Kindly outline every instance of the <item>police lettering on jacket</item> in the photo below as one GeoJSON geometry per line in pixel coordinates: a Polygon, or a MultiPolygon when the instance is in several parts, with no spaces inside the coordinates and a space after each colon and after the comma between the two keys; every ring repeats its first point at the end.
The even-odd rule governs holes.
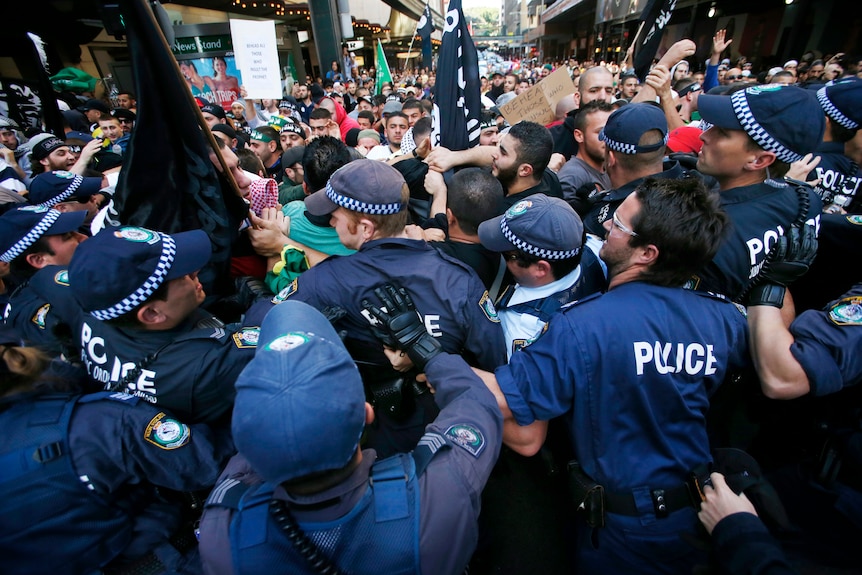
{"type": "Polygon", "coordinates": [[[714,354],[714,346],[710,344],[692,343],[687,344],[683,343],[636,341],[633,345],[637,376],[644,375],[645,370],[651,367],[659,374],[685,373],[692,376],[703,375],[714,375],[717,370],[717,360],[714,354]]]}
{"type": "MultiPolygon", "coordinates": [[[[136,367],[136,362],[128,362],[115,355],[108,356],[104,338],[93,334],[92,328],[84,321],[81,331],[81,339],[82,349],[81,356],[90,377],[108,387],[126,377],[128,373],[136,367]]],[[[157,391],[155,385],[156,371],[144,368],[140,370],[138,377],[127,383],[128,392],[151,403],[156,403],[156,397],[157,391]]]]}
{"type": "MultiPolygon", "coordinates": [[[[762,236],[757,236],[750,238],[745,242],[748,250],[751,269],[750,267],[749,279],[756,277],[761,270],[766,258],[778,239],[785,234],[785,228],[779,224],[775,229],[767,229],[762,236]]],[[[820,215],[819,213],[805,221],[805,225],[811,226],[815,228],[815,232],[819,235],[820,227],[820,215]]]]}

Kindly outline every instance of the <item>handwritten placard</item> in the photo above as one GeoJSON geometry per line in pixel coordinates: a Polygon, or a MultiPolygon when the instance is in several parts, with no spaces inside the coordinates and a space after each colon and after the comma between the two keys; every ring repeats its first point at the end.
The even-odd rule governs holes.
{"type": "Polygon", "coordinates": [[[538,83],[509,102],[500,107],[500,111],[510,125],[523,120],[539,123],[544,125],[555,121],[555,108],[557,104],[563,97],[574,94],[574,84],[569,75],[566,67],[561,67],[538,83]]]}
{"type": "Polygon", "coordinates": [[[282,88],[274,21],[230,20],[232,42],[237,65],[241,73],[247,98],[256,99],[264,98],[277,99],[282,97],[282,88]]]}

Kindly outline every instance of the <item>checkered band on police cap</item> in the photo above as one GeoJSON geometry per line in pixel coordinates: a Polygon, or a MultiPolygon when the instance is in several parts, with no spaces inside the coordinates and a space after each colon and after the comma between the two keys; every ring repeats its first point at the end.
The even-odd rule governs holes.
{"type": "Polygon", "coordinates": [[[75,175],[74,177],[64,192],[55,197],[48,200],[38,205],[41,207],[49,208],[64,201],[73,195],[84,181],[84,178],[80,175],[75,175]]]}
{"type": "Polygon", "coordinates": [[[827,93],[827,87],[823,87],[816,92],[816,95],[823,109],[827,116],[842,126],[850,130],[854,130],[859,128],[859,124],[846,116],[832,103],[827,93]]]}
{"type": "Polygon", "coordinates": [[[384,204],[377,204],[365,202],[340,194],[331,185],[331,179],[326,185],[326,195],[328,199],[339,206],[352,211],[375,215],[390,215],[399,213],[402,209],[401,202],[384,204]]]}
{"type": "Polygon", "coordinates": [[[657,150],[667,144],[669,134],[665,134],[661,142],[659,143],[647,146],[640,146],[618,141],[611,138],[607,135],[604,127],[600,132],[599,139],[604,142],[608,148],[619,153],[630,155],[634,155],[638,153],[643,153],[657,150]]]}
{"type": "Polygon", "coordinates": [[[162,242],[162,250],[156,268],[143,284],[132,294],[110,307],[102,310],[90,311],[91,315],[100,320],[110,320],[121,316],[131,311],[151,297],[164,282],[176,256],[176,244],[172,237],[166,234],[157,234],[162,242]]]}
{"type": "Polygon", "coordinates": [[[23,237],[5,252],[0,257],[0,261],[11,262],[40,238],[57,220],[61,215],[60,211],[52,209],[48,209],[39,205],[39,209],[29,208],[21,208],[36,211],[45,210],[45,216],[23,237]]]}
{"type": "Polygon", "coordinates": [[[737,91],[730,96],[734,112],[744,131],[764,150],[774,152],[778,160],[788,163],[792,163],[801,159],[803,155],[793,151],[783,145],[770,134],[756,120],[749,106],[747,95],[748,89],[737,91]]]}
{"type": "Polygon", "coordinates": [[[500,219],[500,228],[505,238],[521,251],[548,260],[561,260],[571,258],[576,256],[581,252],[581,247],[571,250],[553,250],[537,247],[530,244],[518,237],[509,227],[507,221],[508,217],[505,216],[500,219]]]}

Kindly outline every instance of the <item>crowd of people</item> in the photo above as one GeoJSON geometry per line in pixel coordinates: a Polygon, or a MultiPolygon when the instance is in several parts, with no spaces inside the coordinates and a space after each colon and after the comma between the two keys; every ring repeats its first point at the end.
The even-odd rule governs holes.
{"type": "Polygon", "coordinates": [[[213,240],[199,228],[171,233],[121,222],[113,200],[135,143],[136,94],[57,94],[66,133],[54,135],[0,116],[0,296],[5,309],[0,327],[1,547],[7,573],[691,573],[706,569],[760,574],[858,572],[857,540],[862,532],[862,362],[862,284],[855,257],[861,234],[862,70],[849,56],[807,54],[766,71],[726,57],[732,42],[722,29],[713,36],[709,60],[696,63],[693,41],[676,41],[639,79],[629,51],[622,63],[528,62],[481,79],[479,146],[452,151],[434,143],[439,110],[434,71],[408,70],[377,90],[374,70],[358,69],[348,48],[323,77],[295,83],[281,99],[238,98],[224,106],[194,92],[213,165],[248,204],[229,261],[234,293],[214,298],[199,273],[213,258],[213,240]],[[500,108],[561,67],[573,80],[549,124],[508,121],[500,108]]]}

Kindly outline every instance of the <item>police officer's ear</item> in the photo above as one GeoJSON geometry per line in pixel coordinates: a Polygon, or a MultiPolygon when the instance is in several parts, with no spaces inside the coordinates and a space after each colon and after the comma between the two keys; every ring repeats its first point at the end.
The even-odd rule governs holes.
{"type": "Polygon", "coordinates": [[[365,402],[365,425],[369,425],[374,422],[375,417],[375,413],[373,408],[369,402],[365,402]]]}
{"type": "Polygon", "coordinates": [[[165,322],[167,318],[158,305],[154,305],[160,300],[150,300],[142,305],[138,310],[136,314],[136,317],[140,323],[147,328],[151,328],[156,327],[165,322]]]}
{"type": "Polygon", "coordinates": [[[745,165],[745,169],[752,171],[757,171],[765,169],[776,161],[776,156],[774,152],[759,149],[755,152],[752,152],[752,157],[745,165]]]}
{"type": "Polygon", "coordinates": [[[38,270],[54,263],[50,261],[49,254],[42,252],[37,252],[35,253],[30,253],[25,257],[25,261],[33,268],[38,270]]]}

